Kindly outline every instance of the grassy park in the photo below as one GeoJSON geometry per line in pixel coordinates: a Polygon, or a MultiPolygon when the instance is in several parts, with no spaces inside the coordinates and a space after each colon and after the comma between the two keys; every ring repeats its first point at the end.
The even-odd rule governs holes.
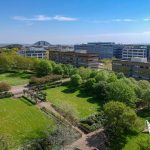
{"type": "Polygon", "coordinates": [[[43,131],[44,131],[48,128],[46,127],[50,127],[50,129],[53,129],[55,125],[52,119],[48,118],[47,117],[47,116],[37,108],[24,100],[24,99],[17,100],[9,98],[10,99],[1,99],[0,102],[0,134],[6,141],[8,143],[9,149],[15,149],[16,147],[17,146],[23,143],[28,140],[30,140],[36,138],[40,138],[45,135],[43,135],[43,131]]]}
{"type": "MultiPolygon", "coordinates": [[[[148,138],[150,138],[149,134],[143,133],[142,132],[142,131],[140,132],[142,133],[140,133],[136,135],[130,136],[127,138],[127,142],[124,148],[122,149],[125,150],[130,150],[132,146],[132,150],[137,150],[138,149],[138,145],[137,144],[140,140],[148,138]]],[[[149,120],[150,122],[150,110],[146,109],[148,110],[143,111],[138,114],[139,116],[140,118],[141,116],[141,130],[142,130],[144,130],[145,120],[149,120]]]]}
{"type": "Polygon", "coordinates": [[[31,76],[31,74],[22,72],[17,72],[13,73],[0,73],[0,82],[4,82],[10,84],[11,86],[22,85],[27,84],[28,83],[31,76]]]}
{"type": "Polygon", "coordinates": [[[61,107],[62,103],[64,106],[65,104],[68,105],[75,110],[77,117],[77,118],[81,119],[82,118],[88,117],[88,116],[98,112],[100,110],[100,106],[98,102],[91,97],[86,96],[80,93],[78,90],[74,92],[75,91],[71,91],[65,86],[60,86],[62,87],[58,87],[51,89],[46,90],[47,96],[47,98],[50,102],[59,107],[61,107]]]}

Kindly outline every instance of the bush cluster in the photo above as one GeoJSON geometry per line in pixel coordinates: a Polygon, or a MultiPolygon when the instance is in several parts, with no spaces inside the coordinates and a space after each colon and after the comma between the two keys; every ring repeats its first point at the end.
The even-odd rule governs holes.
{"type": "Polygon", "coordinates": [[[59,80],[63,77],[60,75],[51,74],[43,77],[37,78],[39,77],[33,77],[31,78],[29,83],[31,84],[38,85],[39,85],[52,82],[55,81],[59,80]]]}
{"type": "Polygon", "coordinates": [[[12,87],[8,84],[3,82],[0,82],[0,92],[5,92],[10,90],[11,88],[12,87]]]}
{"type": "Polygon", "coordinates": [[[103,127],[104,122],[105,118],[104,117],[103,112],[90,116],[87,118],[81,120],[80,123],[81,129],[82,127],[84,130],[84,127],[86,131],[90,132],[95,131],[95,130],[100,128],[103,127]]]}
{"type": "Polygon", "coordinates": [[[79,88],[80,90],[84,90],[89,96],[89,94],[94,97],[95,97],[101,101],[106,102],[112,100],[116,101],[120,101],[128,105],[128,106],[135,107],[137,102],[142,101],[140,102],[145,102],[146,106],[150,106],[150,83],[147,81],[142,80],[140,81],[136,81],[135,79],[131,78],[127,78],[121,73],[116,73],[104,70],[98,71],[86,68],[80,67],[76,72],[76,74],[71,77],[70,86],[74,88],[79,88]]]}

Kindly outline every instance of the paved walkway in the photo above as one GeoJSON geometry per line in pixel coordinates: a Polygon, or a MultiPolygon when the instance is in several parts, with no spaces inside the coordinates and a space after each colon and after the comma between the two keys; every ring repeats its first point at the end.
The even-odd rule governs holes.
{"type": "Polygon", "coordinates": [[[107,138],[106,137],[104,133],[104,130],[102,129],[100,129],[98,130],[83,136],[81,138],[70,145],[67,146],[65,150],[74,150],[75,148],[81,150],[108,150],[108,149],[106,145],[107,138]]]}

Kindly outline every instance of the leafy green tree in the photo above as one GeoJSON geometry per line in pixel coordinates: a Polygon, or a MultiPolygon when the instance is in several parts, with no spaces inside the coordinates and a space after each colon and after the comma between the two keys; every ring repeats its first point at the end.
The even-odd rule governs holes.
{"type": "Polygon", "coordinates": [[[150,89],[146,90],[144,90],[142,96],[142,100],[147,106],[148,107],[150,108],[150,89]]]}
{"type": "Polygon", "coordinates": [[[62,64],[63,71],[64,75],[70,76],[71,74],[72,76],[75,70],[73,66],[69,64],[62,64]]]}
{"type": "Polygon", "coordinates": [[[118,81],[110,83],[109,82],[108,89],[109,94],[108,96],[110,100],[115,100],[123,102],[127,104],[128,105],[133,106],[135,103],[137,99],[134,89],[124,82],[125,81],[118,80],[118,81]]]}
{"type": "Polygon", "coordinates": [[[109,75],[108,71],[99,71],[96,76],[95,78],[97,82],[102,81],[107,81],[109,76],[109,75]]]}
{"type": "Polygon", "coordinates": [[[13,61],[12,56],[4,53],[0,54],[0,70],[3,71],[10,71],[11,70],[13,65],[13,61]]]}
{"type": "Polygon", "coordinates": [[[52,67],[50,63],[51,62],[49,62],[45,60],[41,60],[37,66],[36,67],[36,72],[38,76],[45,76],[52,72],[52,67]]]}
{"type": "Polygon", "coordinates": [[[110,73],[109,78],[108,76],[107,82],[110,82],[108,83],[113,82],[117,81],[117,75],[116,77],[115,73],[110,73]]]}
{"type": "Polygon", "coordinates": [[[126,137],[123,135],[127,134],[126,135],[128,134],[135,129],[135,127],[139,126],[138,123],[138,118],[136,114],[133,109],[132,109],[124,104],[125,103],[112,101],[104,105],[104,113],[105,121],[104,125],[109,139],[110,145],[112,149],[119,150],[123,148],[126,142],[126,137]]]}
{"type": "Polygon", "coordinates": [[[54,73],[59,75],[63,75],[64,74],[64,70],[61,64],[56,64],[53,70],[54,73]]]}
{"type": "Polygon", "coordinates": [[[77,73],[81,76],[82,80],[87,80],[89,77],[90,79],[90,77],[92,70],[88,68],[80,67],[77,71],[77,73]]]}
{"type": "Polygon", "coordinates": [[[141,139],[137,142],[138,146],[138,150],[150,150],[150,137],[145,137],[141,139]]]}
{"type": "Polygon", "coordinates": [[[95,78],[90,78],[84,83],[83,87],[86,92],[90,92],[90,94],[93,90],[93,86],[96,82],[95,78]]]}
{"type": "Polygon", "coordinates": [[[131,108],[127,106],[123,103],[121,102],[117,102],[111,101],[104,105],[104,114],[106,119],[105,126],[108,130],[111,130],[111,134],[112,132],[114,136],[115,135],[124,134],[124,133],[129,131],[133,129],[137,122],[137,118],[138,120],[136,113],[131,108]]]}
{"type": "Polygon", "coordinates": [[[78,74],[76,74],[71,77],[70,85],[73,87],[79,87],[82,83],[82,79],[80,75],[78,74]]]}
{"type": "Polygon", "coordinates": [[[144,80],[140,80],[138,83],[139,87],[142,89],[150,89],[150,83],[148,81],[144,80]]]}
{"type": "Polygon", "coordinates": [[[99,82],[94,84],[93,87],[93,94],[98,98],[101,100],[105,100],[104,101],[108,100],[109,93],[108,92],[108,85],[106,81],[101,81],[99,82]]]}
{"type": "Polygon", "coordinates": [[[116,73],[118,79],[125,78],[125,77],[124,73],[120,72],[121,73],[116,73]]]}

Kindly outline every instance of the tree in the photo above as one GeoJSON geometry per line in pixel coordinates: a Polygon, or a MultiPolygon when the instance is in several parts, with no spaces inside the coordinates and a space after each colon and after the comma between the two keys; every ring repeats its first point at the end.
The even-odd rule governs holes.
{"type": "Polygon", "coordinates": [[[130,131],[128,130],[132,130],[132,128],[136,125],[137,117],[136,113],[131,108],[127,106],[123,103],[121,102],[117,102],[111,101],[104,105],[104,114],[106,121],[105,120],[105,125],[106,129],[111,130],[111,132],[115,135],[123,134],[124,133],[130,131]]]}
{"type": "Polygon", "coordinates": [[[95,78],[90,78],[84,83],[83,87],[86,92],[92,92],[93,90],[93,86],[96,82],[95,78]]]}
{"type": "Polygon", "coordinates": [[[62,66],[60,65],[62,64],[56,64],[53,71],[54,73],[59,75],[63,75],[64,71],[62,66]]]}
{"type": "Polygon", "coordinates": [[[97,82],[102,81],[107,81],[107,80],[109,76],[109,75],[108,71],[99,71],[96,76],[95,78],[97,82]]]}
{"type": "Polygon", "coordinates": [[[141,139],[140,139],[137,144],[138,144],[138,150],[150,150],[150,137],[146,137],[141,139]]]}
{"type": "Polygon", "coordinates": [[[142,100],[149,108],[150,106],[150,89],[146,90],[144,90],[142,96],[142,100]]]}
{"type": "Polygon", "coordinates": [[[4,54],[6,53],[2,53],[1,55],[0,53],[0,71],[10,71],[12,68],[13,64],[13,60],[11,56],[12,55],[4,54]]]}
{"type": "Polygon", "coordinates": [[[81,76],[82,80],[87,80],[89,77],[90,79],[90,77],[92,70],[88,68],[80,67],[77,72],[80,76],[81,76]]]}
{"type": "Polygon", "coordinates": [[[73,75],[74,71],[75,71],[72,65],[68,64],[62,64],[61,67],[62,65],[64,75],[71,76],[69,75],[73,75]]]}
{"type": "Polygon", "coordinates": [[[117,73],[116,72],[117,76],[118,79],[125,78],[125,77],[124,73],[120,72],[122,73],[117,73]]]}
{"type": "Polygon", "coordinates": [[[40,61],[38,65],[36,67],[36,72],[38,76],[45,76],[52,72],[52,67],[50,63],[51,62],[45,61],[47,60],[43,60],[41,61],[40,61]]]}
{"type": "Polygon", "coordinates": [[[101,100],[105,100],[104,101],[108,100],[108,85],[106,81],[101,81],[99,82],[94,84],[93,87],[93,94],[98,98],[101,100]]]}
{"type": "Polygon", "coordinates": [[[73,87],[79,87],[82,83],[82,79],[80,75],[78,74],[76,74],[71,77],[70,85],[73,87]]]}
{"type": "Polygon", "coordinates": [[[142,89],[150,89],[150,83],[148,81],[144,80],[140,80],[138,83],[139,87],[142,89]]]}
{"type": "Polygon", "coordinates": [[[134,89],[123,81],[121,80],[117,80],[119,81],[109,83],[108,88],[109,95],[108,95],[110,100],[115,100],[123,102],[127,104],[128,105],[133,106],[135,103],[137,99],[134,89]]]}
{"type": "Polygon", "coordinates": [[[115,73],[110,73],[109,78],[108,76],[107,82],[110,82],[108,83],[113,82],[117,81],[117,75],[116,77],[115,73]]]}

